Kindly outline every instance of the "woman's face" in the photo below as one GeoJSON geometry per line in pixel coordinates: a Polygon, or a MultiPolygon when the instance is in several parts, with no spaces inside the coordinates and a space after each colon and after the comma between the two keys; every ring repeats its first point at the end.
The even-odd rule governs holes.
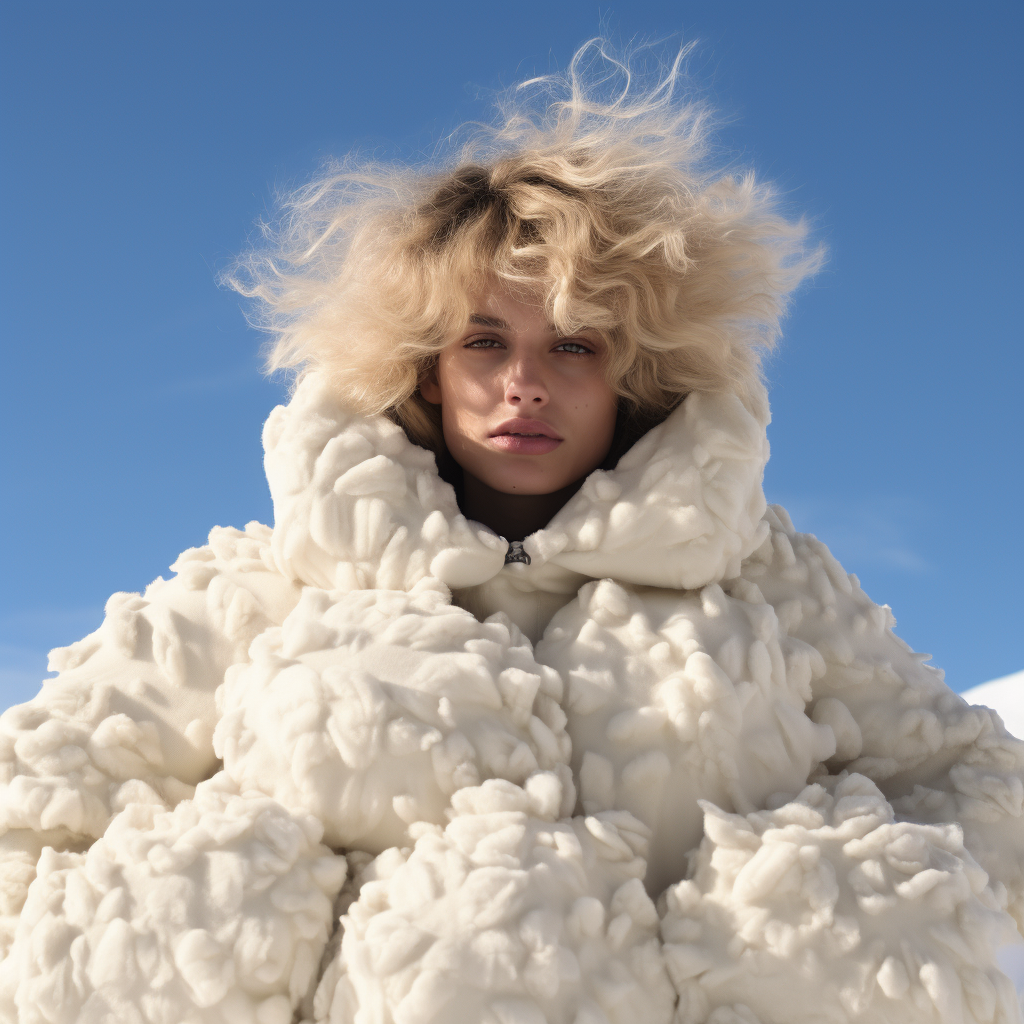
{"type": "Polygon", "coordinates": [[[569,337],[560,336],[549,322],[543,308],[524,302],[496,286],[474,297],[473,312],[463,333],[440,354],[436,369],[423,380],[420,390],[425,400],[441,406],[443,433],[449,452],[463,470],[495,490],[511,494],[536,495],[553,493],[583,478],[602,463],[610,448],[616,419],[617,396],[604,378],[605,346],[596,332],[588,331],[569,337]]]}

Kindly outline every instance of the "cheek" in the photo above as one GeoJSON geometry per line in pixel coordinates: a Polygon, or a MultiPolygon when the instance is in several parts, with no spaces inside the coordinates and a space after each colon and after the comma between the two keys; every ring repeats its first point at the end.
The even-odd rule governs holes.
{"type": "Polygon", "coordinates": [[[616,422],[618,397],[604,381],[600,380],[592,383],[581,398],[580,405],[581,419],[585,422],[588,435],[593,439],[593,446],[610,445],[616,422]]]}
{"type": "Polygon", "coordinates": [[[475,410],[488,401],[491,382],[481,366],[475,366],[459,357],[460,353],[447,351],[442,353],[437,366],[438,381],[444,405],[459,409],[475,410]]]}
{"type": "Polygon", "coordinates": [[[438,381],[441,398],[442,424],[446,439],[451,448],[459,436],[472,436],[474,425],[489,412],[494,403],[486,380],[470,372],[455,359],[445,359],[443,355],[438,365],[438,381]]]}

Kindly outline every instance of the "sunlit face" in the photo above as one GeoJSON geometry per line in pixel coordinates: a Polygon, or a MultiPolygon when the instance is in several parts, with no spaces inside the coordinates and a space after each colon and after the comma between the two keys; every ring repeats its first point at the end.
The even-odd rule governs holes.
{"type": "Polygon", "coordinates": [[[451,455],[463,470],[498,492],[527,495],[551,494],[581,479],[601,464],[610,449],[615,425],[617,397],[603,376],[605,345],[596,332],[586,331],[568,338],[557,333],[542,308],[516,298],[498,286],[476,296],[470,321],[459,337],[441,352],[435,371],[420,384],[424,399],[441,407],[444,438],[451,455]]]}

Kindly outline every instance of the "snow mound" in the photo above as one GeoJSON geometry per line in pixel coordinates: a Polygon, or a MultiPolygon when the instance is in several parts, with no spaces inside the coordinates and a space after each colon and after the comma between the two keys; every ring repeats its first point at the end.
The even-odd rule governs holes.
{"type": "Polygon", "coordinates": [[[989,707],[998,713],[1010,733],[1020,739],[1024,739],[1024,670],[977,686],[963,692],[959,695],[971,704],[989,707]]]}
{"type": "MultiPolygon", "coordinates": [[[[992,709],[999,715],[1008,731],[1019,739],[1024,739],[1024,670],[977,686],[963,692],[959,695],[971,704],[984,706],[992,709]]],[[[1021,1002],[1024,1007],[1024,945],[1005,946],[999,952],[999,961],[1002,968],[1013,979],[1021,1002]]]]}
{"type": "Polygon", "coordinates": [[[45,849],[19,923],[14,951],[0,969],[0,1013],[17,1011],[20,1024],[80,1024],[115,1020],[129,1024],[288,1024],[313,983],[332,922],[332,901],[345,878],[346,860],[320,844],[322,826],[309,815],[293,815],[264,795],[240,794],[222,773],[197,788],[194,799],[181,802],[172,813],[136,803],[115,817],[105,836],[83,854],[45,849]]]}
{"type": "Polygon", "coordinates": [[[648,829],[624,810],[558,821],[564,798],[561,780],[552,772],[539,772],[520,787],[499,779],[461,790],[453,798],[453,819],[443,831],[434,825],[421,828],[413,851],[387,851],[374,865],[346,916],[340,953],[328,967],[314,1001],[316,1024],[634,1024],[670,1024],[675,996],[665,971],[657,936],[658,916],[642,884],[648,829]]]}
{"type": "Polygon", "coordinates": [[[451,605],[448,590],[436,580],[424,580],[410,591],[354,591],[343,595],[306,587],[299,603],[279,630],[270,630],[252,646],[252,665],[229,672],[219,699],[223,714],[213,741],[228,774],[244,788],[257,788],[289,807],[315,814],[324,823],[327,843],[379,853],[388,847],[409,845],[408,825],[423,821],[443,824],[452,793],[494,776],[521,783],[535,770],[559,768],[568,778],[570,745],[561,708],[562,684],[557,672],[536,662],[528,641],[501,615],[481,624],[471,613],[451,605]]]}
{"type": "Polygon", "coordinates": [[[693,855],[692,877],[670,888],[660,901],[666,966],[680,997],[676,1024],[751,1020],[767,1024],[1009,1024],[1021,1020],[1012,982],[993,967],[995,946],[1016,934],[1012,919],[1001,910],[985,873],[964,848],[958,825],[924,825],[898,820],[877,787],[862,775],[845,773],[808,786],[794,799],[775,809],[735,816],[704,801],[706,837],[693,855]]]}
{"type": "Polygon", "coordinates": [[[698,845],[702,832],[700,797],[742,814],[756,809],[773,793],[798,791],[816,764],[834,753],[835,739],[831,725],[814,723],[805,713],[812,677],[824,671],[819,654],[806,644],[780,635],[775,611],[767,603],[728,597],[716,583],[693,593],[627,588],[606,580],[583,586],[576,600],[556,615],[537,650],[539,659],[559,669],[569,685],[565,704],[583,810],[589,814],[614,807],[628,810],[652,829],[647,888],[653,896],[684,876],[686,851],[698,845]]]}

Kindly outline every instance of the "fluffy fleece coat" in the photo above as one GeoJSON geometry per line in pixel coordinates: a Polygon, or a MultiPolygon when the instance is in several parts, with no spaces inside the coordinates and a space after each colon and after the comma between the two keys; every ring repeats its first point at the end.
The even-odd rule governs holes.
{"type": "Polygon", "coordinates": [[[1024,748],[987,709],[968,706],[893,633],[889,608],[875,605],[815,537],[797,534],[782,509],[764,505],[765,421],[734,396],[693,394],[608,471],[596,471],[549,525],[524,541],[525,560],[506,562],[507,542],[461,515],[431,456],[386,419],[351,415],[313,375],[268,419],[263,436],[276,525],[213,530],[208,545],[181,554],[172,579],[111,598],[98,631],[50,657],[57,674],[35,699],[0,716],[1,1015],[24,1022],[253,1022],[565,1024],[1020,1020],[1012,987],[996,967],[992,949],[1024,921],[1024,748]]]}

